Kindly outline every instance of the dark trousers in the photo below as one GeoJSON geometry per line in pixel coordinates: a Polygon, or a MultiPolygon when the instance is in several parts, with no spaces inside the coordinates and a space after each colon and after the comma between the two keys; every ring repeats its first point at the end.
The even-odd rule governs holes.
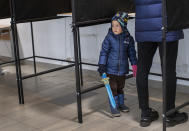
{"type": "Polygon", "coordinates": [[[125,83],[125,76],[119,76],[108,74],[109,79],[110,77],[109,81],[110,85],[113,95],[113,96],[117,96],[119,94],[124,94],[123,87],[124,89],[125,83]]]}
{"type": "MultiPolygon", "coordinates": [[[[144,42],[142,43],[138,43],[138,67],[136,80],[137,82],[137,87],[139,103],[139,107],[143,110],[146,110],[144,109],[149,108],[149,101],[148,82],[148,77],[152,63],[154,55],[158,47],[159,47],[159,51],[161,62],[161,67],[162,65],[162,52],[163,45],[162,43],[154,42],[144,42]]],[[[177,82],[176,75],[176,64],[178,49],[178,41],[173,41],[175,42],[168,42],[167,45],[167,59],[166,57],[167,63],[167,69],[166,90],[167,99],[166,108],[167,111],[173,108],[175,108],[175,104],[176,88],[176,80],[177,82]]]]}

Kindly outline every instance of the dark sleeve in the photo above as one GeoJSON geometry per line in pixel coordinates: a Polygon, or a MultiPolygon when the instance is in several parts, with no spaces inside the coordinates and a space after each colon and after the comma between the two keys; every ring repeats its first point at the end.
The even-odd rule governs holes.
{"type": "Polygon", "coordinates": [[[130,41],[129,44],[128,49],[128,53],[129,59],[131,63],[131,65],[137,65],[137,60],[136,55],[135,44],[134,40],[132,36],[128,36],[130,37],[129,40],[130,41]]]}
{"type": "Polygon", "coordinates": [[[110,47],[110,43],[108,37],[108,35],[107,35],[104,40],[102,44],[102,47],[100,53],[99,60],[98,64],[106,65],[109,53],[110,47]]]}

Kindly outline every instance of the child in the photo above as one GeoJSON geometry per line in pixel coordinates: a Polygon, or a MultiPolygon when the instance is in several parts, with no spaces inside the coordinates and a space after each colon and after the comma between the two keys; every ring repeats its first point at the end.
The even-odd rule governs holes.
{"type": "Polygon", "coordinates": [[[117,107],[115,110],[110,103],[110,107],[112,115],[117,117],[120,116],[120,111],[124,112],[128,112],[129,108],[124,104],[124,93],[123,89],[125,85],[125,75],[128,74],[129,70],[129,66],[128,59],[129,57],[133,70],[133,76],[136,76],[137,66],[137,62],[134,39],[133,38],[129,33],[127,29],[127,24],[128,14],[124,12],[119,12],[112,18],[111,27],[102,44],[102,48],[100,53],[99,62],[99,66],[98,70],[100,74],[107,73],[107,75],[110,79],[109,81],[114,98],[116,102],[117,107]]]}

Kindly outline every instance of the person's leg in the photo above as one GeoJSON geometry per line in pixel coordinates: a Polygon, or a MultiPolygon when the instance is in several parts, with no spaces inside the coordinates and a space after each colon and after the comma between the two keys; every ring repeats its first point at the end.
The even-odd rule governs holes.
{"type": "Polygon", "coordinates": [[[125,80],[126,76],[119,76],[117,80],[118,84],[117,89],[118,94],[124,94],[123,87],[124,89],[125,84],[125,80]]]}
{"type": "MultiPolygon", "coordinates": [[[[167,51],[166,57],[167,55],[166,60],[166,64],[167,62],[166,68],[167,66],[166,70],[167,72],[166,87],[167,98],[166,107],[166,111],[170,111],[168,110],[175,108],[175,103],[176,89],[176,85],[177,81],[176,76],[176,63],[178,51],[178,41],[173,41],[175,42],[168,42],[167,45],[166,50],[167,48],[166,53],[167,51]]],[[[161,43],[160,42],[159,51],[160,56],[161,60],[161,64],[162,62],[162,48],[163,44],[161,43]]],[[[161,65],[162,67],[162,64],[161,65]]]]}
{"type": "Polygon", "coordinates": [[[125,112],[129,112],[129,108],[124,104],[124,93],[123,89],[125,85],[125,80],[126,76],[119,76],[117,79],[118,85],[117,89],[118,95],[118,103],[120,111],[125,112]]]}
{"type": "MultiPolygon", "coordinates": [[[[113,95],[116,103],[116,106],[115,110],[110,103],[110,110],[111,109],[112,116],[119,117],[120,115],[120,111],[118,109],[118,99],[117,86],[118,86],[117,81],[117,76],[109,74],[107,75],[109,78],[109,82],[112,92],[113,95]]],[[[109,104],[110,102],[109,100],[109,104]]]]}
{"type": "MultiPolygon", "coordinates": [[[[174,108],[175,108],[175,104],[176,90],[176,85],[177,81],[176,76],[176,63],[178,51],[178,41],[173,41],[175,42],[168,42],[167,45],[166,50],[167,54],[166,60],[167,66],[166,71],[167,71],[166,88],[166,94],[167,98],[166,107],[166,111],[168,111],[174,108]]],[[[174,113],[167,117],[167,126],[170,127],[186,122],[188,120],[188,116],[187,113],[183,112],[181,113],[177,111],[177,112],[174,113]]],[[[160,43],[159,50],[160,52],[161,62],[162,64],[162,49],[163,44],[160,43]]]]}
{"type": "Polygon", "coordinates": [[[117,80],[115,75],[108,74],[107,76],[109,77],[109,82],[112,92],[113,96],[117,96],[118,95],[117,90],[117,80]]]}
{"type": "Polygon", "coordinates": [[[159,44],[155,43],[143,42],[145,43],[138,43],[138,57],[137,74],[136,79],[138,95],[139,103],[139,108],[143,110],[145,110],[149,108],[149,100],[148,83],[148,77],[149,73],[152,63],[154,55],[159,44]]]}
{"type": "Polygon", "coordinates": [[[139,108],[142,110],[141,115],[140,126],[145,127],[149,126],[150,125],[152,121],[153,121],[159,118],[158,112],[150,108],[149,107],[149,100],[148,83],[148,77],[152,63],[154,55],[159,44],[151,42],[146,42],[144,43],[138,43],[138,59],[137,76],[136,78],[138,95],[139,103],[139,108]]]}

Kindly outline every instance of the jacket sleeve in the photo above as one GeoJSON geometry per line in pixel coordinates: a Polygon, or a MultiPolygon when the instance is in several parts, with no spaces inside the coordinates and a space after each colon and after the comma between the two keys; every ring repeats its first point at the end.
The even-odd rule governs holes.
{"type": "Polygon", "coordinates": [[[134,40],[132,36],[130,36],[129,40],[130,38],[129,42],[130,40],[128,48],[128,53],[129,59],[131,63],[131,65],[137,65],[137,60],[136,55],[135,44],[134,40]]]}
{"type": "Polygon", "coordinates": [[[98,64],[101,65],[99,64],[106,65],[107,63],[107,61],[109,53],[110,47],[110,43],[108,37],[109,36],[106,36],[102,44],[102,47],[100,53],[99,60],[98,64]]]}

